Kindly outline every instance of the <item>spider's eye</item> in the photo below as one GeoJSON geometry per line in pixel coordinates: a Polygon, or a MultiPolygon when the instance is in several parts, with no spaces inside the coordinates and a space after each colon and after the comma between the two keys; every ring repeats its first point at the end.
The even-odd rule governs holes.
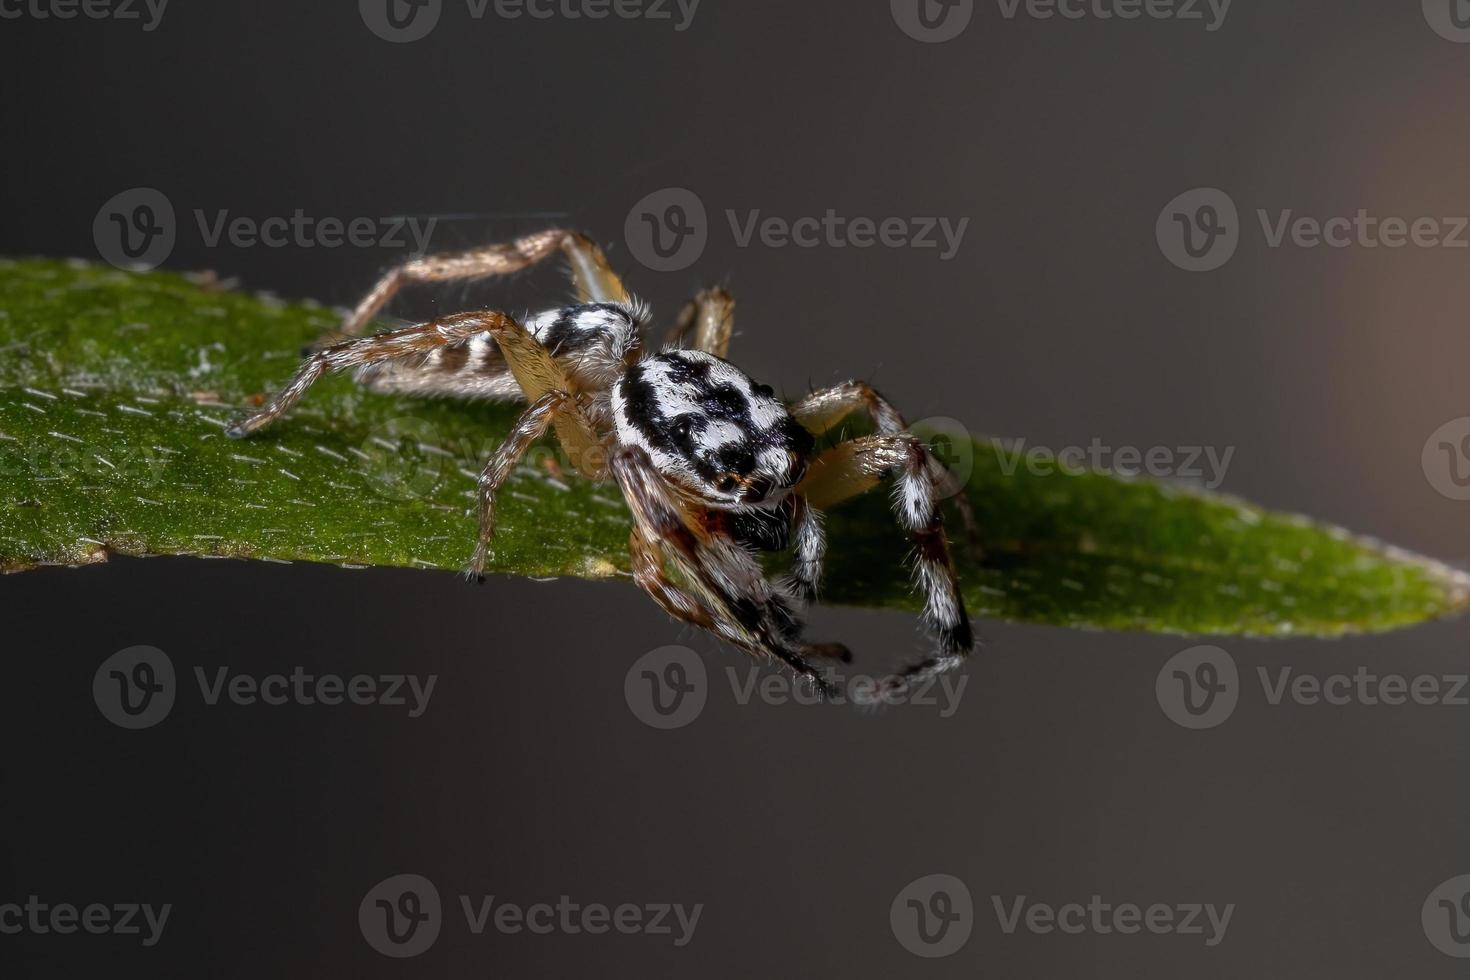
{"type": "Polygon", "coordinates": [[[681,439],[687,439],[692,431],[693,425],[693,419],[687,415],[676,417],[670,424],[670,428],[675,437],[681,439]]]}
{"type": "Polygon", "coordinates": [[[734,490],[738,483],[737,478],[733,475],[729,474],[725,474],[718,479],[715,484],[716,489],[722,493],[728,493],[734,490]]]}
{"type": "Polygon", "coordinates": [[[760,383],[754,385],[752,389],[755,394],[762,397],[771,398],[775,395],[774,389],[768,384],[760,383]]]}
{"type": "Polygon", "coordinates": [[[765,499],[772,488],[771,480],[761,477],[750,481],[746,488],[745,494],[747,502],[757,503],[765,499]]]}

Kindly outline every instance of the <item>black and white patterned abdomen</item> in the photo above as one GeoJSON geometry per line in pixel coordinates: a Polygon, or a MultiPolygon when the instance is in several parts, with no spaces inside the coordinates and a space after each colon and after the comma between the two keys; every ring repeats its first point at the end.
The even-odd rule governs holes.
{"type": "Polygon", "coordinates": [[[630,368],[612,389],[613,418],[620,443],[643,449],[660,472],[698,490],[708,499],[731,506],[769,504],[779,501],[782,491],[801,480],[814,439],[790,414],[768,386],[753,381],[735,366],[710,354],[695,350],[671,350],[646,359],[630,368]]]}

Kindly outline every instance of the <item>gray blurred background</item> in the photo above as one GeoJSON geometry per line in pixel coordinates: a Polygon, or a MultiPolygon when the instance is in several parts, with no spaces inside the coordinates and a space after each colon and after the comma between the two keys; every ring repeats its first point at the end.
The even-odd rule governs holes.
{"type": "MultiPolygon", "coordinates": [[[[1170,722],[1154,697],[1159,668],[1195,640],[976,623],[985,641],[954,713],[919,706],[879,713],[736,700],[725,668],[747,678],[740,656],[674,624],[632,586],[495,579],[478,590],[445,573],[158,559],[19,575],[0,582],[8,645],[3,774],[8,862],[0,901],[172,903],[161,942],[118,936],[0,935],[6,975],[466,976],[1453,977],[1465,968],[1431,942],[1420,912],[1439,883],[1469,872],[1470,706],[1269,704],[1255,670],[1454,676],[1470,669],[1464,621],[1345,641],[1220,642],[1241,669],[1240,705],[1219,727],[1193,732],[1170,722]],[[186,689],[164,723],[138,732],[110,725],[89,696],[93,672],[113,652],[143,643],[166,651],[183,679],[204,670],[438,675],[422,717],[386,707],[208,706],[186,689]],[[513,903],[703,904],[691,942],[664,935],[470,932],[459,896],[513,903]],[[1224,936],[1005,931],[994,905],[1089,903],[1235,906],[1224,936]],[[445,906],[439,939],[415,959],[382,957],[359,930],[358,904],[383,879],[410,872],[433,881],[445,906]],[[648,727],[624,700],[624,679],[640,656],[672,643],[698,650],[710,678],[704,712],[676,731],[648,727]],[[910,953],[903,890],[934,873],[967,885],[967,942],[938,959],[910,953]]],[[[1467,505],[1436,492],[1420,452],[1438,426],[1470,413],[1467,248],[1270,245],[1256,213],[1449,219],[1470,214],[1463,95],[1470,73],[1466,3],[1234,2],[1223,19],[1203,1],[1166,18],[1038,17],[994,0],[927,11],[969,22],[944,44],[916,40],[914,3],[705,0],[687,16],[570,18],[565,0],[545,19],[471,14],[464,0],[447,0],[427,37],[396,44],[373,33],[374,4],[170,4],[158,21],[40,17],[38,2],[1,21],[8,180],[0,254],[99,257],[92,222],[104,201],[135,186],[162,190],[181,217],[167,269],[210,269],[282,295],[350,305],[404,249],[208,246],[191,215],[446,216],[431,245],[458,248],[541,212],[562,212],[603,241],[633,287],[667,317],[699,285],[725,283],[741,300],[734,359],[789,394],[855,376],[873,381],[913,418],[940,415],[1033,444],[1234,448],[1222,489],[1277,508],[1307,513],[1458,564],[1470,555],[1467,505]],[[725,214],[969,219],[959,249],[740,246],[725,214]],[[1224,190],[1239,211],[1235,255],[1208,273],[1178,269],[1155,238],[1164,205],[1200,186],[1224,190]],[[708,245],[687,269],[651,271],[622,237],[635,203],[668,187],[688,188],[708,210],[708,245]]],[[[818,610],[812,634],[847,639],[869,671],[923,647],[914,620],[894,613],[818,610]]],[[[498,286],[414,291],[394,311],[415,318],[468,304],[551,305],[564,289],[554,272],[498,286]]]]}

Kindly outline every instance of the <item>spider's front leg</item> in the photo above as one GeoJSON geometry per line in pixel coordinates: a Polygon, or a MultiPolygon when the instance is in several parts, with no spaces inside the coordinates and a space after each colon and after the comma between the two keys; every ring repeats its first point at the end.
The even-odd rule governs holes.
{"type": "Polygon", "coordinates": [[[723,639],[757,657],[775,657],[812,682],[823,697],[834,698],[838,692],[807,659],[811,656],[840,656],[846,651],[831,645],[807,645],[793,637],[800,627],[766,581],[754,559],[734,541],[690,518],[642,449],[626,447],[614,452],[609,469],[623,491],[636,525],[630,540],[636,581],[672,616],[710,630],[723,639]],[[664,560],[672,562],[687,585],[674,583],[664,572],[664,560]]]}
{"type": "Polygon", "coordinates": [[[894,503],[898,519],[913,538],[915,574],[925,594],[924,617],[937,641],[938,652],[886,679],[874,693],[874,700],[886,700],[933,676],[958,666],[972,649],[974,640],[935,500],[938,487],[923,444],[910,433],[866,436],[838,444],[817,459],[797,489],[815,508],[829,507],[873,488],[886,478],[894,477],[899,481],[894,503]]]}
{"type": "MultiPolygon", "coordinates": [[[[868,415],[876,431],[882,435],[895,435],[909,431],[907,423],[896,407],[866,382],[854,380],[812,393],[789,407],[791,414],[814,435],[822,435],[847,416],[859,411],[868,415]]],[[[968,543],[977,556],[980,552],[978,526],[969,499],[955,477],[925,445],[925,466],[936,486],[936,493],[952,501],[963,523],[968,543]]]]}

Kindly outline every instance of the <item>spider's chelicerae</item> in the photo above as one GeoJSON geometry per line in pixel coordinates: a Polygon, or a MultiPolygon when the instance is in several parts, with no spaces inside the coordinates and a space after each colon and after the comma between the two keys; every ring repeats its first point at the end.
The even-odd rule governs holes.
{"type": "MultiPolygon", "coordinates": [[[[936,647],[930,655],[881,682],[868,696],[883,700],[960,663],[974,644],[936,502],[952,490],[951,477],[893,407],[868,385],[857,380],[815,392],[787,406],[724,358],[733,331],[733,299],[722,289],[705,290],[684,308],[662,351],[645,349],[646,308],[630,296],[596,244],[578,233],[551,230],[483,249],[410,261],[387,274],[272,401],[228,430],[230,437],[246,437],[284,414],[324,372],[353,368],[359,381],[377,391],[529,402],[506,439],[486,465],[478,483],[479,537],[469,568],[478,577],[489,559],[498,490],[532,443],[552,428],[582,476],[617,482],[634,517],[630,543],[634,578],[671,616],[706,629],[758,658],[777,657],[828,695],[836,693],[811,660],[847,656],[845,647],[805,642],[797,610],[817,593],[825,547],[821,510],[893,479],[896,517],[912,536],[914,570],[936,647]],[[578,303],[518,320],[498,311],[461,312],[390,332],[358,336],[400,288],[408,284],[482,278],[519,271],[560,252],[569,260],[578,303]],[[870,416],[875,432],[814,454],[816,438],[859,410],[870,416]],[[768,581],[753,553],[791,548],[790,575],[768,581]]],[[[962,493],[954,499],[970,522],[962,493]]]]}

